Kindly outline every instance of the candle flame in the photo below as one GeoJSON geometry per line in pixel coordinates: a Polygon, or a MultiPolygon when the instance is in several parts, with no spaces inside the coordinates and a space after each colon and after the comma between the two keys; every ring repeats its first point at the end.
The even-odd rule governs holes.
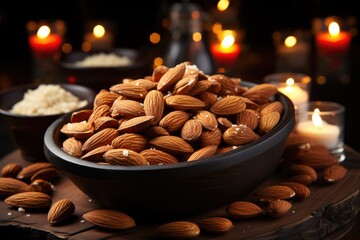
{"type": "Polygon", "coordinates": [[[297,41],[296,37],[294,36],[289,36],[285,39],[284,43],[286,47],[290,48],[296,45],[297,41]]]}
{"type": "Polygon", "coordinates": [[[320,115],[320,111],[317,107],[314,111],[313,115],[312,116],[312,121],[315,127],[319,129],[322,127],[323,123],[322,119],[320,115]]]}
{"type": "Polygon", "coordinates": [[[328,29],[329,33],[331,36],[335,36],[339,35],[340,31],[340,29],[339,24],[335,22],[331,22],[329,25],[328,29]]]}
{"type": "Polygon", "coordinates": [[[289,92],[293,92],[293,85],[295,84],[295,80],[292,78],[288,78],[286,81],[286,91],[289,92]]]}
{"type": "Polygon", "coordinates": [[[37,33],[37,37],[41,39],[44,39],[49,36],[50,32],[51,32],[49,27],[45,25],[43,26],[42,26],[38,29],[37,33]]]}
{"type": "Polygon", "coordinates": [[[105,34],[105,28],[101,25],[96,25],[93,29],[93,35],[94,33],[95,37],[100,38],[104,36],[105,34]]]}
{"type": "Polygon", "coordinates": [[[217,5],[217,9],[220,11],[224,11],[228,8],[230,3],[229,0],[219,0],[218,4],[217,5]]]}
{"type": "Polygon", "coordinates": [[[234,44],[235,40],[234,36],[230,35],[226,35],[221,42],[221,47],[225,48],[229,48],[230,47],[234,44]]]}

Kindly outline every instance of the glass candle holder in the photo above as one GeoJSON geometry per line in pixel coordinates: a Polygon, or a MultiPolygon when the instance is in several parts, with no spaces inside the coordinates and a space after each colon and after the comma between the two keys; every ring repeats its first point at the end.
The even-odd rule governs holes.
{"type": "Polygon", "coordinates": [[[311,69],[310,59],[311,46],[310,41],[311,37],[311,33],[308,31],[298,29],[292,30],[287,30],[275,31],[273,34],[273,38],[275,49],[276,71],[279,72],[300,72],[309,74],[311,69]]]}
{"type": "Polygon", "coordinates": [[[306,103],[310,100],[309,99],[311,88],[311,77],[305,74],[299,73],[295,73],[286,72],[282,73],[273,73],[265,76],[263,81],[266,83],[270,83],[276,85],[278,90],[290,98],[293,103],[295,108],[296,116],[298,115],[298,105],[306,103]]]}
{"type": "Polygon", "coordinates": [[[353,17],[343,17],[332,16],[324,18],[315,18],[312,23],[315,38],[316,56],[316,73],[318,77],[321,76],[330,82],[337,82],[346,83],[349,79],[350,63],[349,65],[350,55],[349,57],[350,52],[352,37],[355,27],[356,19],[353,17]]]}
{"type": "Polygon", "coordinates": [[[28,41],[33,57],[34,62],[33,67],[34,82],[39,83],[52,83],[58,81],[56,78],[60,75],[57,74],[58,70],[57,69],[56,62],[60,56],[60,52],[63,41],[63,37],[66,31],[66,26],[64,20],[41,20],[39,21],[29,21],[26,26],[28,34],[28,41]]]}
{"type": "Polygon", "coordinates": [[[343,161],[345,159],[344,148],[344,135],[345,107],[338,103],[326,101],[312,101],[298,106],[301,110],[297,122],[295,131],[300,135],[307,138],[312,145],[322,145],[328,148],[331,154],[337,157],[339,161],[343,161]]]}

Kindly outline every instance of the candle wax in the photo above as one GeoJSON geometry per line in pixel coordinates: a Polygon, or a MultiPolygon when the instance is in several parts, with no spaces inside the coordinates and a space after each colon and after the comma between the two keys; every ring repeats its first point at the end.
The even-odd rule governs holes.
{"type": "Polygon", "coordinates": [[[288,96],[295,106],[308,101],[309,96],[307,92],[302,89],[299,86],[295,85],[291,85],[293,86],[289,86],[279,87],[278,90],[287,96],[288,96]]]}
{"type": "Polygon", "coordinates": [[[292,47],[288,47],[283,44],[279,45],[276,50],[277,56],[277,65],[278,63],[280,69],[284,68],[285,69],[292,69],[296,70],[305,69],[308,67],[309,61],[310,46],[308,43],[302,42],[298,42],[292,47]]]}
{"type": "Polygon", "coordinates": [[[327,53],[331,53],[335,54],[346,53],[350,45],[351,40],[351,36],[349,32],[345,32],[343,31],[338,34],[333,36],[328,33],[329,32],[318,33],[316,36],[316,42],[320,50],[327,53]]]}
{"type": "Polygon", "coordinates": [[[106,32],[103,36],[99,37],[97,37],[91,32],[92,33],[87,33],[84,38],[85,41],[90,43],[91,45],[91,49],[95,51],[108,50],[110,50],[113,46],[113,40],[114,42],[113,35],[110,33],[106,32]]]}
{"type": "Polygon", "coordinates": [[[309,139],[311,143],[316,145],[317,144],[326,146],[328,149],[332,149],[336,147],[339,142],[340,129],[338,126],[329,124],[324,121],[323,120],[323,125],[320,127],[316,127],[310,119],[309,121],[305,121],[301,122],[298,123],[296,129],[299,135],[303,136],[309,139]]]}
{"type": "Polygon", "coordinates": [[[53,34],[51,34],[45,38],[40,38],[36,35],[33,35],[29,37],[29,44],[34,54],[39,57],[50,57],[54,56],[59,49],[62,43],[62,39],[61,36],[51,33],[53,34]]]}
{"type": "Polygon", "coordinates": [[[230,66],[235,63],[240,53],[240,46],[237,44],[236,43],[231,46],[226,48],[222,47],[220,43],[217,43],[213,45],[212,44],[211,49],[210,49],[215,59],[219,66],[230,66]]]}

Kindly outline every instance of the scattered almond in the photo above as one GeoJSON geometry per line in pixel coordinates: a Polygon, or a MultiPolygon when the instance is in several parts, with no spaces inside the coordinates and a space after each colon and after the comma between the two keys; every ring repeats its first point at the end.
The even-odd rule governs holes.
{"type": "Polygon", "coordinates": [[[261,207],[254,203],[246,201],[236,201],[227,206],[226,211],[229,216],[238,219],[242,219],[251,218],[264,214],[264,210],[261,207]]]}
{"type": "Polygon", "coordinates": [[[201,231],[212,233],[223,233],[227,232],[233,228],[233,225],[232,221],[226,218],[222,217],[210,217],[202,219],[197,223],[201,231]]]}
{"type": "Polygon", "coordinates": [[[336,164],[338,165],[335,165],[325,168],[323,174],[324,179],[328,182],[336,182],[342,179],[346,176],[348,170],[344,167],[344,166],[336,164]]]}
{"type": "Polygon", "coordinates": [[[198,237],[200,234],[200,229],[198,225],[192,222],[186,221],[173,221],[175,222],[171,222],[158,226],[155,230],[155,232],[157,236],[162,237],[173,239],[188,239],[198,237]]]}
{"type": "Polygon", "coordinates": [[[286,214],[291,209],[292,205],[291,203],[285,200],[275,200],[269,204],[266,210],[267,214],[268,215],[272,217],[277,218],[282,216],[286,214]]]}
{"type": "Polygon", "coordinates": [[[5,199],[4,202],[8,204],[13,206],[27,208],[31,209],[35,209],[46,208],[50,206],[52,202],[52,198],[49,195],[42,192],[20,192],[22,193],[17,193],[10,196],[5,199]]]}
{"type": "Polygon", "coordinates": [[[136,226],[136,223],[134,219],[128,215],[122,212],[116,210],[106,209],[95,209],[97,210],[92,210],[86,213],[82,216],[85,220],[93,224],[102,228],[108,229],[121,230],[132,228],[136,226]]]}
{"type": "Polygon", "coordinates": [[[73,214],[75,210],[75,206],[72,201],[71,201],[67,199],[61,199],[54,203],[50,208],[47,215],[47,218],[50,224],[56,224],[68,218],[73,214]]]}

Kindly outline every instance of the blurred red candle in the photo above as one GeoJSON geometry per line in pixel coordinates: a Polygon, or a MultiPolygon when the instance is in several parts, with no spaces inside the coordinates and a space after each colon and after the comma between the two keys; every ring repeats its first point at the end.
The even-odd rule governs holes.
{"type": "Polygon", "coordinates": [[[29,44],[35,56],[40,57],[50,57],[54,56],[59,49],[62,43],[62,38],[59,34],[51,33],[50,28],[47,26],[41,26],[37,32],[37,34],[31,35],[29,38],[29,44]]]}
{"type": "Polygon", "coordinates": [[[351,36],[349,32],[344,31],[340,31],[340,28],[337,22],[331,22],[328,28],[328,32],[322,32],[317,34],[316,37],[316,42],[319,49],[323,52],[333,54],[342,54],[347,52],[349,48],[351,40],[351,36]]]}
{"type": "Polygon", "coordinates": [[[212,45],[210,49],[217,64],[221,67],[226,66],[224,67],[230,66],[236,62],[240,53],[241,49],[239,44],[235,42],[235,38],[230,33],[229,35],[225,35],[221,42],[218,42],[212,45]]]}

